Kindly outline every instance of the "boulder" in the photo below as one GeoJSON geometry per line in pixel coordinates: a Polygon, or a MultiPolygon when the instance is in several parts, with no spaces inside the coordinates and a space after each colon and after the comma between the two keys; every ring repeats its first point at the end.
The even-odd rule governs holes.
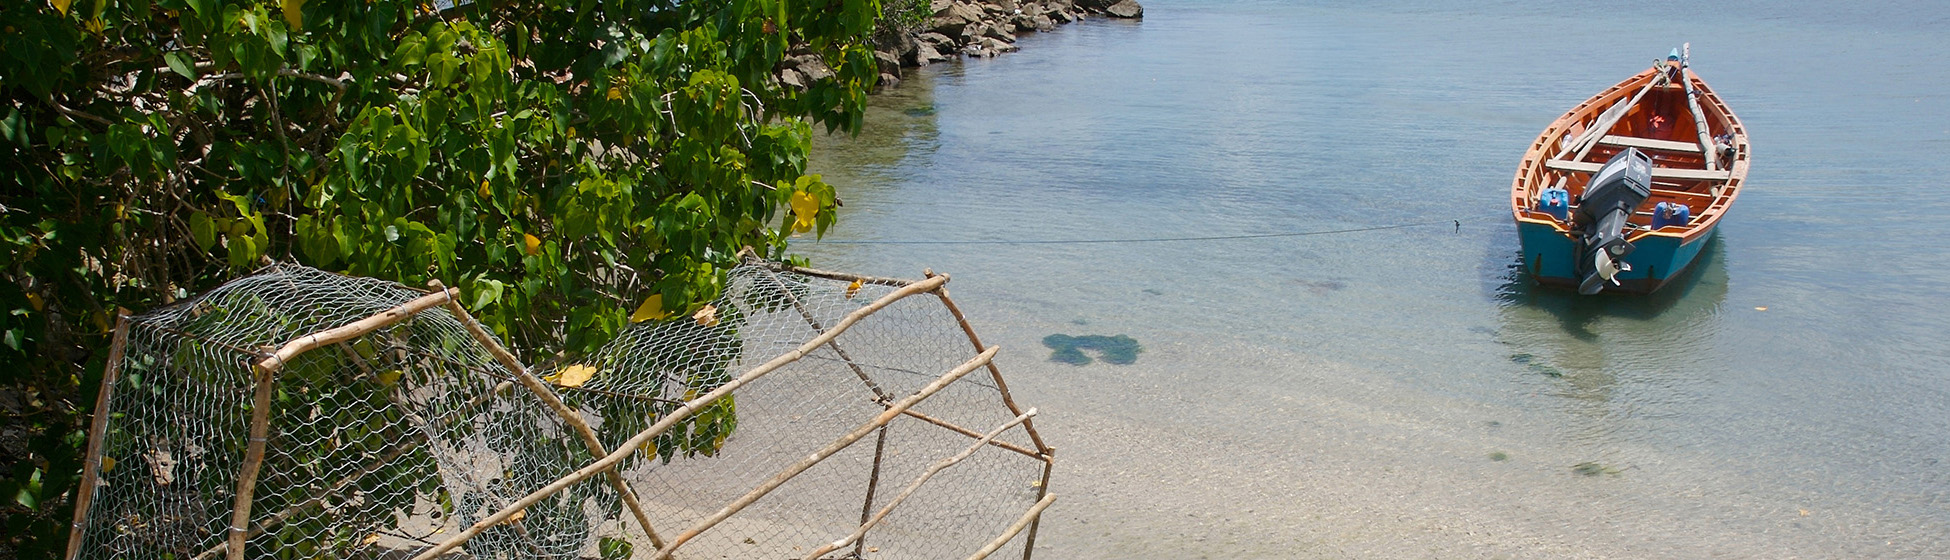
{"type": "Polygon", "coordinates": [[[983,37],[998,39],[1005,42],[1012,43],[1016,40],[1016,36],[1009,32],[1000,25],[991,24],[985,27],[983,37]]]}
{"type": "Polygon", "coordinates": [[[999,9],[1002,13],[1011,14],[1022,8],[1016,0],[990,0],[989,5],[994,6],[999,9]]]}
{"type": "Polygon", "coordinates": [[[939,53],[933,46],[925,42],[919,44],[910,61],[913,66],[925,66],[933,63],[947,60],[948,57],[939,53]]]}
{"type": "Polygon", "coordinates": [[[1038,14],[1032,18],[1032,24],[1035,30],[1042,32],[1048,32],[1053,30],[1057,24],[1047,15],[1038,14]]]}
{"type": "Polygon", "coordinates": [[[1121,0],[1074,0],[1074,6],[1086,10],[1096,12],[1101,12],[1120,1],[1121,0]]]}
{"type": "Polygon", "coordinates": [[[1052,19],[1055,23],[1062,24],[1070,23],[1076,20],[1075,16],[1068,10],[1056,10],[1048,13],[1048,17],[1052,19]]]}
{"type": "Polygon", "coordinates": [[[1001,53],[1014,52],[1020,50],[1020,47],[994,38],[983,38],[985,48],[997,54],[1001,53]]]}
{"type": "Polygon", "coordinates": [[[893,75],[897,77],[901,74],[901,63],[900,58],[896,55],[891,53],[879,51],[874,51],[874,57],[878,66],[880,73],[893,75]]]}
{"type": "Polygon", "coordinates": [[[953,3],[936,14],[930,21],[930,30],[950,37],[962,34],[967,26],[980,22],[985,18],[981,10],[969,4],[959,3],[953,3]]]}
{"type": "Polygon", "coordinates": [[[1136,0],[1123,0],[1108,7],[1103,11],[1107,14],[1115,17],[1136,19],[1142,17],[1143,10],[1136,0]]]}
{"type": "Polygon", "coordinates": [[[809,83],[801,73],[792,69],[785,69],[779,73],[779,79],[780,83],[798,90],[802,91],[807,89],[809,83]]]}
{"type": "Polygon", "coordinates": [[[815,82],[833,77],[836,74],[815,55],[805,55],[792,59],[793,67],[805,76],[809,82],[815,82]]]}
{"type": "Polygon", "coordinates": [[[935,15],[941,15],[942,12],[954,4],[953,0],[930,0],[930,12],[935,15]]]}
{"type": "Polygon", "coordinates": [[[900,78],[893,74],[885,73],[880,73],[878,81],[876,85],[881,90],[897,87],[900,83],[900,78]]]}
{"type": "Polygon", "coordinates": [[[956,44],[954,40],[944,34],[932,32],[918,34],[916,38],[921,44],[934,47],[936,51],[947,50],[952,50],[956,44]]]}

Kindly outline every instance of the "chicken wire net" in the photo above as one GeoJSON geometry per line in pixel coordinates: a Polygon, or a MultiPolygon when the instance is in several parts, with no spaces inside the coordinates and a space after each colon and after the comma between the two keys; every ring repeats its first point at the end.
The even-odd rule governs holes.
{"type": "Polygon", "coordinates": [[[635,324],[598,352],[533,370],[495,356],[501,345],[440,293],[282,264],[169,307],[122,320],[94,431],[70,558],[401,558],[447,554],[462,558],[758,558],[964,558],[980,553],[1028,558],[1051,457],[993,367],[979,367],[978,344],[943,289],[910,298],[909,282],[853,277],[753,261],[728,271],[722,296],[695,316],[635,324]],[[289,356],[278,350],[330,338],[289,356]],[[688,416],[658,432],[652,427],[673,416],[688,416]],[[284,357],[280,367],[263,368],[271,356],[284,357]],[[265,437],[252,445],[254,423],[265,437]]]}

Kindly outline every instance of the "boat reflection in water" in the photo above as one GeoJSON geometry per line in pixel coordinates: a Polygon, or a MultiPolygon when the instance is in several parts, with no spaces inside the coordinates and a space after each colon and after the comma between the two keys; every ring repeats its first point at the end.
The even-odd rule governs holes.
{"type": "Polygon", "coordinates": [[[1631,427],[1639,419],[1667,417],[1683,413],[1685,403],[1701,399],[1714,377],[1721,318],[1728,285],[1723,242],[1716,237],[1707,240],[1695,265],[1660,291],[1651,294],[1586,296],[1570,291],[1540,285],[1513,262],[1496,296],[1502,308],[1498,340],[1510,349],[1510,359],[1526,372],[1521,382],[1531,393],[1555,396],[1572,421],[1564,433],[1567,438],[1608,444],[1636,438],[1631,427]]]}

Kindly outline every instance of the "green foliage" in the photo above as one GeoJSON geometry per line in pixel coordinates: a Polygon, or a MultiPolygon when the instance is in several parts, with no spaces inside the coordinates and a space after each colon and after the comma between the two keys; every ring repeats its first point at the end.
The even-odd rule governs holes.
{"type": "Polygon", "coordinates": [[[277,259],[416,285],[438,278],[462,289],[466,305],[517,349],[577,352],[595,349],[629,324],[631,310],[655,294],[674,318],[716,295],[721,272],[744,245],[779,258],[795,226],[825,231],[836,205],[830,185],[803,173],[813,126],[856,131],[878,70],[866,44],[883,9],[876,0],[805,4],[774,0],[602,0],[474,3],[443,11],[409,1],[31,0],[0,4],[0,273],[0,361],[10,364],[0,385],[7,423],[0,455],[0,493],[5,495],[0,547],[28,557],[52,556],[62,543],[88,417],[116,308],[151,310],[277,259]],[[818,54],[836,74],[803,90],[778,85],[771,75],[790,51],[818,54]]]}

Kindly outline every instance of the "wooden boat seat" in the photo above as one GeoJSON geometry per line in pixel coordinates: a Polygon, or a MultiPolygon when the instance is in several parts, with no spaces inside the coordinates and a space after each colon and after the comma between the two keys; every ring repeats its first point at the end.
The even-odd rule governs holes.
{"type": "Polygon", "coordinates": [[[1626,136],[1616,135],[1606,135],[1598,140],[1599,144],[1655,150],[1698,154],[1703,152],[1699,144],[1690,142],[1683,142],[1626,136]]]}
{"type": "MultiPolygon", "coordinates": [[[[1652,178],[1661,179],[1723,181],[1730,179],[1730,172],[1725,170],[1684,169],[1655,167],[1651,170],[1652,178]]],[[[1599,170],[1603,164],[1592,162],[1574,162],[1557,159],[1550,159],[1545,162],[1546,166],[1552,169],[1590,174],[1599,170]]]]}

